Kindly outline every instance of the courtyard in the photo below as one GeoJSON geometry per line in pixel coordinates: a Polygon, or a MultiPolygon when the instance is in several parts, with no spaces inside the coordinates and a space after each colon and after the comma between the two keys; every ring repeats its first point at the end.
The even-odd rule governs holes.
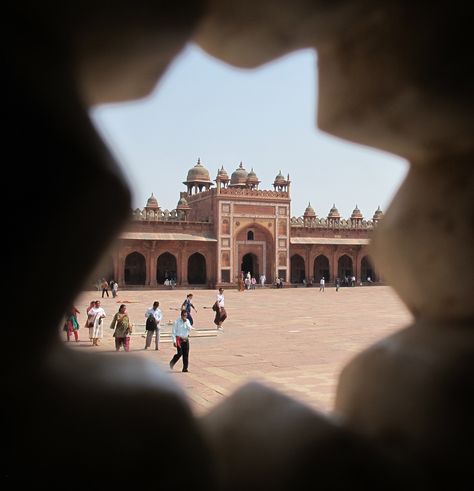
{"type": "Polygon", "coordinates": [[[346,363],[363,349],[410,324],[412,317],[393,290],[387,286],[365,286],[336,289],[327,287],[323,293],[317,288],[296,288],[274,289],[269,287],[241,292],[231,289],[224,291],[227,314],[223,332],[217,331],[213,323],[214,313],[210,308],[216,297],[216,290],[129,290],[119,291],[117,298],[101,298],[101,292],[93,291],[82,292],[75,305],[79,310],[80,342],[71,341],[68,345],[73,349],[102,352],[107,356],[135,356],[144,357],[156,363],[185,391],[195,414],[203,415],[247,381],[258,381],[323,412],[330,411],[333,406],[339,373],[346,363]],[[178,310],[188,292],[192,292],[197,313],[193,313],[195,330],[190,343],[189,373],[181,373],[182,361],[178,362],[172,372],[168,363],[176,351],[168,334],[171,328],[169,324],[179,316],[178,310]],[[113,333],[109,326],[121,303],[126,303],[131,321],[135,324],[130,353],[115,351],[113,333]],[[144,350],[145,341],[142,332],[145,321],[144,313],[155,300],[159,301],[163,316],[161,350],[155,351],[153,342],[151,349],[144,350]],[[84,328],[87,307],[93,299],[100,299],[107,316],[104,328],[104,338],[100,346],[94,348],[88,340],[88,330],[84,328]]]}

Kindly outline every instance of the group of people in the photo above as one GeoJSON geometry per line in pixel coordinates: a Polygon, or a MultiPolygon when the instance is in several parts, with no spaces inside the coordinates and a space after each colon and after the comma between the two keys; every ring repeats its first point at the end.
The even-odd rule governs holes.
{"type": "Polygon", "coordinates": [[[100,289],[102,292],[102,298],[104,298],[105,294],[108,298],[109,296],[109,289],[111,289],[113,298],[117,297],[118,291],[118,284],[115,280],[111,279],[109,283],[105,278],[103,278],[100,283],[100,289]]]}
{"type": "MultiPolygon", "coordinates": [[[[251,290],[249,289],[255,290],[257,283],[257,279],[248,272],[244,275],[244,272],[242,271],[238,280],[238,291],[244,291],[244,289],[251,290]]],[[[266,275],[262,274],[259,279],[260,279],[260,283],[261,287],[264,287],[266,279],[266,275]]]]}
{"type": "MultiPolygon", "coordinates": [[[[179,318],[175,320],[171,333],[173,341],[173,345],[177,351],[168,365],[172,369],[179,359],[183,357],[183,372],[188,372],[189,356],[189,338],[190,332],[193,328],[194,322],[191,311],[198,312],[193,303],[193,294],[189,293],[181,306],[179,318]]],[[[130,338],[134,327],[129,317],[126,305],[122,303],[113,318],[109,328],[114,329],[115,348],[118,352],[122,347],[126,352],[130,351],[130,338]]],[[[85,327],[89,329],[89,338],[93,346],[99,346],[103,335],[103,326],[106,314],[99,300],[92,300],[87,310],[87,318],[85,327]]],[[[160,331],[163,315],[159,307],[159,302],[155,301],[152,306],[145,313],[146,322],[145,327],[146,331],[145,350],[150,348],[155,336],[155,350],[160,350],[160,331]]],[[[76,315],[80,313],[76,306],[71,306],[65,317],[64,329],[69,342],[73,334],[75,339],[79,343],[79,323],[76,315]]],[[[219,330],[223,330],[222,324],[228,316],[225,309],[224,291],[221,287],[212,308],[215,313],[214,322],[219,330]]]]}

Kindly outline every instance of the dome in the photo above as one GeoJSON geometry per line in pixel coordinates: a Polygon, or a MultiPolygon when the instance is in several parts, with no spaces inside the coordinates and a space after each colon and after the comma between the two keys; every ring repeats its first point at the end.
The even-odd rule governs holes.
{"type": "Polygon", "coordinates": [[[287,183],[287,182],[284,176],[282,175],[281,170],[280,170],[278,175],[275,178],[274,185],[286,185],[287,183]]]}
{"type": "Polygon", "coordinates": [[[335,204],[333,204],[333,206],[330,211],[328,215],[328,219],[339,219],[340,217],[340,215],[336,207],[335,208],[335,204]]]}
{"type": "Polygon", "coordinates": [[[384,216],[383,212],[381,210],[379,205],[373,216],[373,219],[374,221],[382,219],[384,216]]]}
{"type": "Polygon", "coordinates": [[[259,181],[257,176],[255,172],[253,171],[253,167],[249,173],[248,172],[247,179],[247,183],[250,184],[259,184],[260,181],[259,181]]]}
{"type": "Polygon", "coordinates": [[[248,174],[244,167],[243,166],[242,162],[241,162],[238,168],[232,173],[230,183],[231,186],[246,185],[247,181],[248,174]]]}
{"type": "Polygon", "coordinates": [[[159,207],[157,200],[152,193],[152,195],[148,198],[146,206],[146,208],[153,208],[158,209],[159,207]]]}
{"type": "Polygon", "coordinates": [[[351,215],[351,219],[363,219],[363,216],[357,205],[356,206],[351,215]]]}
{"type": "Polygon", "coordinates": [[[304,213],[304,217],[316,217],[316,214],[313,208],[312,208],[310,203],[309,202],[307,208],[306,208],[304,213]]]}
{"type": "Polygon", "coordinates": [[[220,170],[218,170],[218,174],[217,175],[216,180],[218,179],[222,181],[228,181],[229,179],[229,177],[226,170],[225,170],[223,166],[222,166],[220,170]]]}
{"type": "Polygon", "coordinates": [[[199,182],[210,182],[210,176],[208,171],[201,163],[199,157],[197,163],[193,168],[188,171],[186,182],[188,183],[199,182]]]}

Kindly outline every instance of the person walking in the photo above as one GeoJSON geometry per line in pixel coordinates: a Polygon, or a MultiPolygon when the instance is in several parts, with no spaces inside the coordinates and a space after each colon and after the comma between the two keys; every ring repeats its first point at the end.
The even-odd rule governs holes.
{"type": "Polygon", "coordinates": [[[190,332],[193,328],[187,316],[187,311],[182,310],[179,318],[175,322],[172,331],[173,346],[177,348],[177,352],[173,357],[169,363],[170,369],[173,369],[178,360],[183,356],[183,365],[182,372],[188,372],[189,356],[189,338],[190,332]]]}
{"type": "Polygon", "coordinates": [[[323,275],[320,280],[320,292],[323,291],[324,293],[325,289],[325,279],[323,275]]]}
{"type": "Polygon", "coordinates": [[[192,303],[193,295],[192,293],[189,293],[186,298],[181,307],[181,310],[185,310],[187,313],[187,318],[192,326],[194,322],[191,313],[191,307],[197,314],[197,311],[195,307],[192,303]]]}
{"type": "Polygon", "coordinates": [[[263,288],[265,284],[266,278],[265,274],[261,274],[263,275],[260,275],[260,283],[262,288],[263,288]]]}
{"type": "Polygon", "coordinates": [[[222,324],[227,317],[227,315],[224,304],[225,304],[224,297],[224,292],[223,288],[219,288],[219,293],[217,294],[216,301],[212,308],[215,312],[215,317],[214,322],[219,330],[223,330],[222,324]]]}
{"type": "Polygon", "coordinates": [[[336,291],[337,293],[340,287],[340,280],[338,276],[336,279],[335,285],[336,289],[336,291]]]}
{"type": "Polygon", "coordinates": [[[116,298],[118,293],[118,284],[115,280],[112,287],[112,294],[113,298],[116,298]]]}
{"type": "Polygon", "coordinates": [[[109,290],[109,284],[105,278],[103,278],[101,284],[102,294],[102,298],[104,298],[104,292],[109,298],[108,288],[109,290]]]}
{"type": "Polygon", "coordinates": [[[104,309],[100,306],[101,302],[98,300],[96,300],[93,307],[88,311],[88,319],[87,324],[89,328],[89,336],[92,340],[93,346],[100,346],[100,341],[103,337],[103,320],[106,316],[104,309]]]}
{"type": "Polygon", "coordinates": [[[132,328],[125,304],[121,304],[118,311],[114,316],[110,326],[111,329],[115,329],[113,336],[115,339],[115,345],[116,351],[119,351],[121,346],[123,345],[125,351],[128,352],[130,351],[130,337],[132,330],[132,328]]]}
{"type": "Polygon", "coordinates": [[[73,334],[76,342],[79,342],[79,337],[78,332],[80,327],[78,321],[77,316],[80,312],[75,306],[71,306],[67,313],[65,321],[64,330],[66,333],[68,343],[70,340],[71,334],[73,334]]]}
{"type": "Polygon", "coordinates": [[[152,307],[146,311],[145,316],[146,320],[146,341],[144,349],[146,350],[151,346],[152,338],[155,333],[155,350],[159,350],[160,336],[160,323],[163,318],[162,312],[159,308],[159,302],[155,301],[152,307]]]}

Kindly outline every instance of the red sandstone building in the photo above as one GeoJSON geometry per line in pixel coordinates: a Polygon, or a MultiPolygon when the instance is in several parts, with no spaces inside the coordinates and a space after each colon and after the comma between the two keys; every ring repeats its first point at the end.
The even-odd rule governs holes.
{"type": "Polygon", "coordinates": [[[175,281],[178,286],[211,286],[235,284],[242,272],[249,272],[259,281],[260,275],[265,274],[267,284],[272,284],[278,276],[287,284],[318,283],[323,275],[327,283],[333,283],[338,276],[343,284],[345,277],[355,276],[358,283],[369,279],[376,282],[381,280],[368,258],[367,249],[371,232],[383,215],[379,208],[371,220],[365,220],[357,206],[349,219],[342,219],[334,205],[326,218],[318,218],[309,204],[301,218],[291,217],[290,180],[279,173],[273,183],[273,190],[260,190],[258,177],[253,170],[247,172],[241,163],[229,178],[227,172],[221,167],[213,184],[207,169],[199,162],[188,172],[185,183],[188,191],[182,193],[175,211],[161,210],[153,193],[143,210],[136,209],[128,226],[117,242],[110,259],[109,268],[110,274],[122,287],[133,286],[156,287],[163,284],[167,278],[175,281]]]}

